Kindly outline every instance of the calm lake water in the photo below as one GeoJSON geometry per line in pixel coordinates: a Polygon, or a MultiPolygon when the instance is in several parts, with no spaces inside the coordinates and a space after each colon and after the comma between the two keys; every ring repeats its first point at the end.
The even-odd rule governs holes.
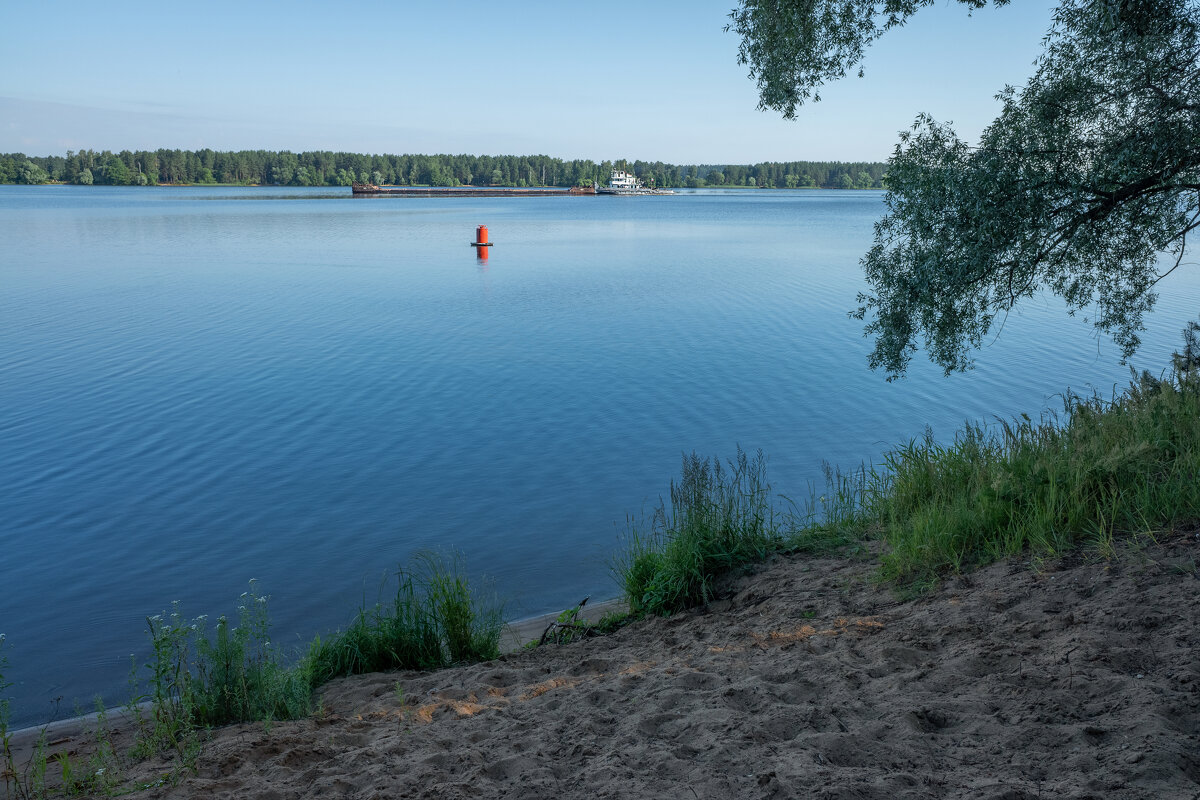
{"type": "MultiPolygon", "coordinates": [[[[738,447],[765,450],[776,491],[806,497],[825,460],[850,468],[925,430],[947,439],[963,421],[1055,409],[1063,389],[1111,391],[1129,379],[1115,348],[1051,299],[1027,304],[979,358],[977,371],[948,378],[920,359],[907,380],[890,385],[864,365],[870,344],[847,314],[863,284],[858,264],[883,205],[877,192],[694,192],[671,197],[494,199],[351,199],[347,191],[4,186],[0,191],[0,628],[6,636],[17,724],[42,723],[62,695],[61,716],[100,693],[112,703],[125,701],[129,654],[146,652],[145,618],[180,600],[187,615],[232,613],[250,578],[270,597],[275,639],[288,649],[343,624],[399,562],[421,548],[458,548],[472,572],[489,575],[515,618],[617,594],[608,566],[628,517],[651,509],[689,451],[730,458],[738,447]],[[484,266],[469,246],[476,224],[488,224],[494,245],[484,266]]],[[[1200,280],[1193,268],[1170,277],[1136,364],[1159,372],[1200,303],[1200,280]]]]}

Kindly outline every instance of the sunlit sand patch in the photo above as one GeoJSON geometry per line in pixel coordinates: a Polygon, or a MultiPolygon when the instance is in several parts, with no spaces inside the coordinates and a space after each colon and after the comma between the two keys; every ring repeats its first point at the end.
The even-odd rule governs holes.
{"type": "Polygon", "coordinates": [[[873,617],[864,617],[851,620],[844,618],[839,618],[835,623],[842,627],[854,627],[860,629],[881,629],[885,626],[883,622],[873,617]]]}
{"type": "Polygon", "coordinates": [[[408,709],[403,708],[399,709],[395,709],[367,712],[355,715],[354,719],[358,721],[369,721],[385,719],[393,716],[402,718],[407,713],[408,709]]]}
{"type": "Polygon", "coordinates": [[[451,710],[458,718],[472,717],[483,711],[497,709],[508,703],[492,705],[487,705],[476,702],[445,699],[441,699],[419,707],[412,713],[415,719],[424,723],[431,723],[436,712],[443,709],[451,710]]]}
{"type": "MultiPolygon", "coordinates": [[[[396,710],[370,712],[357,716],[359,720],[379,719],[395,716],[426,724],[431,723],[439,712],[446,710],[452,711],[457,718],[468,718],[488,710],[503,710],[514,701],[509,697],[510,689],[484,685],[478,693],[472,692],[463,700],[440,697],[435,697],[432,701],[415,708],[406,707],[396,710]],[[479,694],[485,695],[481,700],[479,694]]],[[[554,690],[576,688],[585,682],[589,683],[608,677],[611,673],[598,673],[585,678],[561,676],[528,686],[514,697],[516,701],[522,702],[534,699],[554,690]]],[[[657,662],[648,661],[634,663],[619,670],[620,675],[636,675],[651,669],[657,662]]]]}
{"type": "Polygon", "coordinates": [[[625,675],[636,675],[647,671],[656,665],[656,662],[650,661],[646,661],[644,662],[638,662],[631,665],[620,670],[618,674],[625,675]]]}
{"type": "Polygon", "coordinates": [[[510,700],[504,697],[505,691],[494,687],[485,687],[487,696],[482,703],[475,692],[470,693],[465,700],[437,696],[433,701],[412,709],[405,708],[392,712],[402,717],[411,714],[412,719],[424,723],[432,722],[436,713],[443,709],[451,711],[459,718],[473,717],[483,711],[502,709],[510,704],[510,700]]]}
{"type": "Polygon", "coordinates": [[[803,641],[815,635],[835,635],[838,631],[834,629],[819,631],[811,625],[803,625],[793,631],[785,632],[773,631],[768,633],[765,637],[755,633],[749,634],[760,647],[765,647],[768,642],[778,644],[792,642],[803,641]]]}
{"type": "Polygon", "coordinates": [[[526,701],[542,695],[549,691],[560,688],[574,688],[580,684],[581,680],[577,678],[569,678],[562,677],[551,679],[533,686],[517,698],[522,701],[526,701]]]}
{"type": "Polygon", "coordinates": [[[455,713],[460,717],[466,717],[473,716],[482,711],[487,710],[494,707],[477,703],[465,702],[453,702],[449,705],[455,713]]]}
{"type": "Polygon", "coordinates": [[[835,620],[833,628],[819,629],[810,624],[804,624],[790,631],[771,631],[766,634],[750,633],[751,644],[739,644],[724,646],[714,646],[709,648],[709,653],[727,653],[742,652],[752,646],[765,650],[770,646],[801,642],[816,636],[838,636],[848,631],[863,632],[875,632],[884,628],[883,622],[872,617],[852,618],[839,617],[835,620]]]}

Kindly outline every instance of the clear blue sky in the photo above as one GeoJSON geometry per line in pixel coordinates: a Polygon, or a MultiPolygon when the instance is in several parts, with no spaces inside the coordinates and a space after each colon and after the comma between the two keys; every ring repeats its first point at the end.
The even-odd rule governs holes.
{"type": "Polygon", "coordinates": [[[748,163],[766,160],[884,160],[920,110],[955,122],[961,135],[974,139],[999,109],[993,95],[1007,83],[1021,85],[1031,72],[1055,4],[1044,0],[1018,0],[1008,7],[967,13],[957,2],[942,0],[870,48],[864,80],[852,77],[825,88],[822,103],[805,107],[793,123],[757,109],[756,87],[736,61],[738,37],[722,30],[735,0],[615,0],[602,4],[559,2],[287,2],[38,2],[15,0],[4,5],[6,40],[0,48],[0,151],[50,156],[71,149],[320,149],[375,153],[546,154],[564,158],[661,160],[676,163],[748,163]]]}

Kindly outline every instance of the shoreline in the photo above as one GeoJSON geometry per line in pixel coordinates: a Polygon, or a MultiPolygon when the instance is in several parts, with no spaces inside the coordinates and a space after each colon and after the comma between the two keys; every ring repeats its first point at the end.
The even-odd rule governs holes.
{"type": "MultiPolygon", "coordinates": [[[[48,750],[71,743],[94,729],[101,712],[93,712],[88,714],[56,720],[41,725],[29,726],[10,731],[10,744],[15,762],[21,763],[27,760],[40,738],[45,735],[48,750]]],[[[501,656],[518,652],[531,642],[536,642],[551,623],[556,621],[562,612],[550,612],[505,623],[500,640],[501,656]]],[[[605,601],[585,604],[579,615],[580,619],[594,623],[607,613],[626,609],[625,601],[616,598],[605,601]]],[[[104,714],[108,725],[116,735],[120,733],[120,726],[130,722],[130,711],[124,706],[105,708],[104,714]]],[[[148,701],[136,705],[139,711],[147,710],[152,706],[148,701]]],[[[324,687],[318,687],[315,692],[320,693],[324,687]]]]}
{"type": "MultiPolygon", "coordinates": [[[[1193,655],[1200,646],[1200,525],[1124,541],[1108,556],[1080,547],[1051,562],[1022,555],[948,580],[926,596],[903,599],[872,579],[879,562],[879,549],[860,555],[783,555],[719,582],[708,604],[667,617],[646,617],[606,636],[510,653],[492,661],[426,672],[401,671],[340,677],[320,689],[321,711],[300,720],[229,725],[209,731],[192,767],[168,774],[172,761],[155,758],[128,764],[116,786],[147,800],[203,800],[214,797],[405,797],[444,800],[514,796],[560,800],[663,797],[750,798],[830,797],[869,800],[1031,800],[1035,797],[1192,797],[1200,788],[1200,675],[1193,655]]],[[[549,614],[518,624],[532,636],[549,614]]]]}

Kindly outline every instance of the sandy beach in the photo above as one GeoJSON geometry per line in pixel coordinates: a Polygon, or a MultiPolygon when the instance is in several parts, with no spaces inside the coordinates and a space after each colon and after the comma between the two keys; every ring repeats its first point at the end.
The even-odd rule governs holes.
{"type": "MultiPolygon", "coordinates": [[[[645,619],[607,637],[512,653],[492,662],[428,673],[381,673],[338,680],[322,689],[322,712],[302,721],[232,726],[214,731],[199,757],[198,774],[138,793],[145,798],[786,798],[987,798],[1200,798],[1200,532],[1193,526],[1157,542],[1121,547],[1115,560],[1076,555],[1035,565],[1015,560],[950,580],[929,595],[904,602],[872,580],[873,559],[783,557],[730,581],[709,606],[672,617],[645,619]]],[[[149,783],[164,767],[145,761],[129,773],[149,783]]]]}

